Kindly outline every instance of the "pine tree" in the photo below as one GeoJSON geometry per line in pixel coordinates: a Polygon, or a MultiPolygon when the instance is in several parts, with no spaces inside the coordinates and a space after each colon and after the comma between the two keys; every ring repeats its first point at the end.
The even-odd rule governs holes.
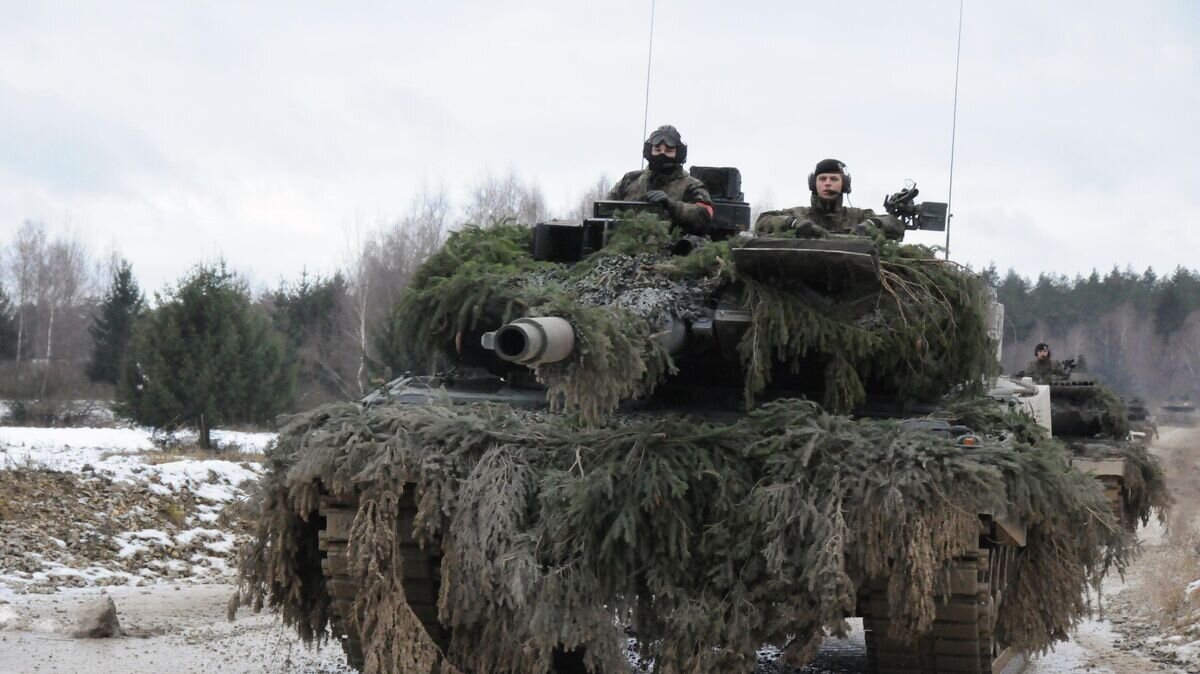
{"type": "Polygon", "coordinates": [[[88,377],[93,381],[117,384],[120,374],[120,366],[131,338],[135,320],[144,308],[144,299],[133,275],[130,263],[122,258],[114,268],[109,288],[100,307],[100,311],[89,328],[93,341],[93,354],[87,369],[88,377]]]}
{"type": "Polygon", "coordinates": [[[352,334],[349,293],[346,280],[340,273],[329,277],[313,277],[304,272],[299,282],[294,284],[282,283],[270,296],[271,319],[274,326],[287,340],[288,360],[297,365],[297,390],[299,401],[305,407],[336,399],[355,398],[355,369],[358,364],[358,350],[352,334]]]}
{"type": "Polygon", "coordinates": [[[1182,326],[1189,312],[1178,286],[1173,282],[1168,282],[1161,291],[1154,307],[1154,324],[1156,333],[1165,338],[1170,336],[1182,326]]]}
{"type": "Polygon", "coordinates": [[[158,297],[157,307],[138,320],[117,391],[122,413],[141,423],[162,428],[189,426],[198,429],[201,447],[211,448],[209,429],[217,424],[270,422],[291,404],[295,369],[286,358],[283,340],[260,310],[252,304],[246,284],[220,262],[210,266],[199,265],[175,288],[158,297]]]}
{"type": "Polygon", "coordinates": [[[10,299],[1,287],[0,289],[0,360],[11,360],[15,358],[18,334],[14,309],[10,299]]]}

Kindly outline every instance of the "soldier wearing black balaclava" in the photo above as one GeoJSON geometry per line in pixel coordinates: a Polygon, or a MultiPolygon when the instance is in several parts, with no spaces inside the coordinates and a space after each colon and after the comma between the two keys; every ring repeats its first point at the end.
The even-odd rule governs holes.
{"type": "Polygon", "coordinates": [[[810,205],[764,212],[757,218],[754,229],[756,233],[766,235],[789,235],[807,238],[820,238],[832,233],[871,236],[880,233],[891,239],[902,239],[905,231],[903,223],[889,215],[877,215],[869,209],[845,207],[844,196],[852,191],[851,177],[845,170],[845,164],[835,159],[826,159],[817,163],[813,171],[808,178],[808,184],[811,194],[810,205]]]}
{"type": "Polygon", "coordinates": [[[711,223],[713,214],[712,198],[702,181],[687,174],[683,169],[687,154],[687,147],[676,128],[668,124],[655,129],[644,142],[643,155],[649,168],[626,173],[609,192],[608,199],[620,201],[644,201],[660,205],[669,215],[673,224],[691,234],[704,235],[711,223]]]}

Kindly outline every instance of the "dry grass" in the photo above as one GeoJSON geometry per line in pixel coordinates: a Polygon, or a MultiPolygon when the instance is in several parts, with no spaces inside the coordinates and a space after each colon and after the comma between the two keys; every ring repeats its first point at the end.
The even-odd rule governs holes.
{"type": "Polygon", "coordinates": [[[1193,612],[1200,607],[1200,596],[1186,594],[1185,589],[1190,583],[1200,579],[1200,536],[1193,533],[1190,537],[1172,536],[1160,547],[1147,552],[1142,562],[1142,572],[1137,591],[1142,603],[1151,609],[1149,613],[1160,625],[1182,627],[1191,622],[1193,612]]]}
{"type": "Polygon", "coordinates": [[[183,449],[166,451],[160,450],[149,451],[143,454],[146,464],[156,465],[186,460],[217,460],[241,462],[261,462],[266,459],[263,454],[237,451],[223,450],[218,451],[202,449],[198,447],[192,447],[183,449]]]}
{"type": "Polygon", "coordinates": [[[182,505],[175,503],[168,503],[159,507],[159,511],[168,521],[178,528],[182,528],[186,522],[187,517],[187,513],[182,505]]]}
{"type": "Polygon", "coordinates": [[[1147,615],[1162,625],[1181,627],[1191,622],[1193,613],[1200,608],[1200,595],[1187,596],[1185,589],[1190,583],[1200,579],[1200,451],[1200,429],[1164,429],[1163,438],[1152,447],[1164,466],[1168,486],[1175,500],[1166,534],[1160,543],[1149,545],[1139,563],[1139,581],[1136,585],[1138,604],[1147,609],[1147,615]]]}

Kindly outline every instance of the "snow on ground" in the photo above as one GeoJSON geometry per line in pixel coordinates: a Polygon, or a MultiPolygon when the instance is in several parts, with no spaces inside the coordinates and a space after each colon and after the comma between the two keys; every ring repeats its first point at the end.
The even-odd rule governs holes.
{"type": "MultiPolygon", "coordinates": [[[[170,434],[158,433],[148,428],[56,428],[0,426],[0,452],[4,457],[5,467],[10,467],[9,461],[19,467],[26,461],[47,467],[53,467],[43,462],[56,460],[68,462],[62,470],[78,470],[71,467],[87,463],[86,458],[82,462],[72,457],[89,457],[93,453],[128,453],[152,451],[158,447],[156,440],[169,444],[195,442],[195,431],[178,431],[170,434]]],[[[235,449],[239,452],[261,454],[276,437],[275,433],[212,430],[212,440],[218,449],[235,449]]]]}
{"type": "Polygon", "coordinates": [[[294,631],[282,625],[275,614],[242,611],[233,622],[226,619],[226,604],[236,588],[224,582],[198,585],[162,584],[134,587],[68,589],[52,595],[21,595],[8,604],[0,604],[0,672],[86,672],[90,674],[229,673],[352,674],[337,643],[326,642],[320,651],[302,644],[294,631]],[[74,609],[101,596],[103,592],[114,600],[121,626],[129,636],[109,639],[70,639],[63,636],[71,630],[74,609]]]}
{"type": "MultiPolygon", "coordinates": [[[[257,480],[261,473],[261,465],[255,462],[239,461],[242,457],[234,453],[229,459],[189,459],[159,463],[147,463],[145,453],[156,449],[151,433],[143,429],[0,427],[0,469],[44,469],[73,473],[89,473],[106,476],[117,482],[132,484],[146,483],[151,491],[163,496],[186,487],[202,500],[223,504],[241,496],[240,484],[257,480]]],[[[232,443],[244,451],[261,452],[274,438],[274,434],[213,431],[216,444],[232,443]]]]}
{"type": "MultiPolygon", "coordinates": [[[[274,439],[274,434],[213,430],[214,443],[233,451],[198,457],[185,453],[162,452],[162,437],[140,428],[56,428],[0,427],[0,469],[5,487],[0,498],[0,599],[17,592],[101,585],[140,584],[165,578],[227,579],[238,540],[237,523],[221,518],[224,507],[245,497],[247,487],[258,480],[263,471],[257,457],[274,439]]],[[[187,434],[175,434],[165,445],[188,441],[187,434]]]]}

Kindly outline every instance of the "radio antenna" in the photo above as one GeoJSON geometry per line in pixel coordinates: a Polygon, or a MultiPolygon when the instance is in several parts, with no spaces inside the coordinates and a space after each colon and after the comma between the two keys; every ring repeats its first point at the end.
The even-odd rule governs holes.
{"type": "MultiPolygon", "coordinates": [[[[643,131],[641,138],[646,138],[648,129],[648,114],[650,87],[654,29],[655,8],[656,0],[651,0],[650,24],[648,54],[647,59],[646,80],[643,131]]],[[[645,158],[643,158],[643,167],[645,162],[645,158]]]]}
{"type": "Polygon", "coordinates": [[[952,128],[947,205],[947,211],[945,227],[946,234],[945,245],[945,259],[949,261],[950,245],[950,226],[953,215],[951,209],[952,202],[954,167],[959,79],[964,0],[960,0],[960,5],[957,42],[954,92],[953,101],[952,128]]]}

